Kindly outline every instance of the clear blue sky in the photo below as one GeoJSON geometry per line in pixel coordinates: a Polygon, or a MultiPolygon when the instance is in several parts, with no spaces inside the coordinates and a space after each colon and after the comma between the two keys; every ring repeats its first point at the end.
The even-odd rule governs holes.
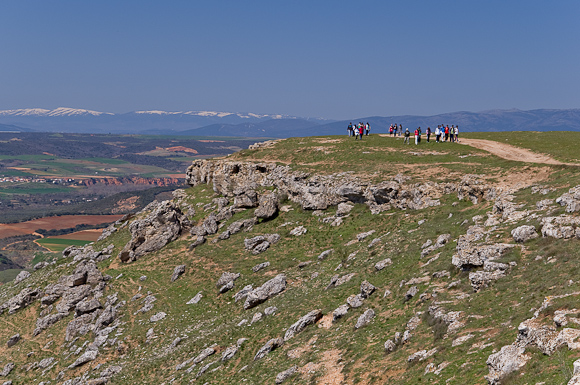
{"type": "Polygon", "coordinates": [[[208,110],[281,114],[342,119],[375,115],[432,114],[464,110],[479,111],[490,109],[580,108],[580,1],[575,1],[301,1],[122,1],[1,0],[0,8],[0,109],[39,107],[44,108],[68,107],[120,112],[144,109],[183,110],[208,110]]]}

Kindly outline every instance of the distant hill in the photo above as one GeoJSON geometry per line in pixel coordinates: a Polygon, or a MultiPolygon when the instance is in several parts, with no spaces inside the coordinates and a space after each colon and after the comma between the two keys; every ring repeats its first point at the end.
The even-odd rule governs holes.
{"type": "Polygon", "coordinates": [[[33,130],[26,128],[21,127],[13,125],[4,124],[0,124],[0,133],[5,132],[3,133],[10,132],[29,132],[33,131],[33,130]]]}
{"type": "Polygon", "coordinates": [[[276,137],[280,138],[301,136],[345,134],[348,123],[361,121],[371,123],[372,132],[386,133],[390,124],[397,123],[414,130],[417,126],[434,128],[439,124],[459,125],[461,132],[481,131],[485,132],[502,131],[580,131],[580,109],[543,109],[524,111],[515,109],[474,112],[463,111],[427,116],[408,115],[356,117],[351,120],[337,120],[314,118],[304,118],[281,115],[264,115],[249,113],[238,113],[207,111],[182,111],[178,112],[156,111],[137,111],[121,114],[66,108],[59,108],[54,110],[36,109],[5,110],[0,112],[0,131],[35,131],[87,133],[139,134],[160,135],[164,134],[260,137],[276,137]]]}
{"type": "Polygon", "coordinates": [[[318,123],[303,119],[271,119],[262,122],[254,123],[244,123],[236,125],[226,124],[215,124],[191,130],[182,131],[177,134],[182,135],[192,135],[197,136],[206,135],[229,136],[260,137],[272,137],[283,138],[297,136],[306,136],[317,135],[317,131],[318,123]]]}

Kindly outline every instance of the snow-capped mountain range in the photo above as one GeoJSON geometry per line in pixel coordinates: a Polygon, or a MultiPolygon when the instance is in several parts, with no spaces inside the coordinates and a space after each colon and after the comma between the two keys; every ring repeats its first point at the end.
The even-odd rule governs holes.
{"type": "Polygon", "coordinates": [[[182,111],[140,110],[121,114],[84,109],[78,109],[61,107],[54,109],[33,108],[0,110],[0,131],[47,131],[87,133],[144,134],[179,134],[186,131],[191,135],[261,136],[272,136],[287,135],[283,133],[275,133],[276,129],[271,124],[267,124],[267,129],[255,128],[257,124],[274,121],[280,123],[284,127],[288,127],[287,120],[300,127],[308,127],[330,122],[330,120],[306,118],[302,118],[279,114],[272,114],[240,113],[217,111],[182,111]]]}
{"type": "MultiPolygon", "coordinates": [[[[37,108],[20,109],[0,110],[0,116],[18,116],[41,117],[60,117],[83,116],[103,116],[126,115],[124,114],[117,114],[84,109],[79,109],[60,107],[52,110],[37,108]]],[[[269,115],[249,113],[238,113],[210,111],[173,111],[151,110],[133,111],[132,114],[165,116],[174,115],[182,115],[208,117],[216,117],[221,118],[229,116],[236,116],[243,119],[252,119],[250,118],[262,119],[266,118],[273,119],[281,119],[288,118],[295,119],[295,117],[277,114],[278,115],[269,115]]]]}
{"type": "MultiPolygon", "coordinates": [[[[263,114],[210,111],[178,111],[142,110],[119,114],[83,109],[77,109],[60,107],[52,110],[39,108],[0,110],[0,132],[32,132],[36,131],[105,134],[193,135],[200,136],[284,137],[345,134],[349,122],[316,118],[306,118],[277,114],[267,115],[263,114]]],[[[452,124],[459,125],[461,132],[476,131],[548,131],[557,130],[580,131],[580,109],[542,109],[526,111],[512,109],[477,112],[462,111],[429,116],[387,116],[353,117],[352,122],[370,122],[374,133],[386,133],[391,123],[398,123],[413,130],[417,127],[435,127],[439,124],[452,124]]]]}

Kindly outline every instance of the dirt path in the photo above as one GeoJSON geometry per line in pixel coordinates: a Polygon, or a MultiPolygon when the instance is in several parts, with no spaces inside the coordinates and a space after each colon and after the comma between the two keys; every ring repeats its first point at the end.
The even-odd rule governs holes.
{"type": "Polygon", "coordinates": [[[459,143],[487,151],[497,156],[508,160],[533,163],[540,163],[554,165],[569,165],[580,166],[578,163],[565,163],[554,159],[548,155],[534,152],[526,149],[495,141],[479,139],[470,139],[462,138],[459,143]]]}

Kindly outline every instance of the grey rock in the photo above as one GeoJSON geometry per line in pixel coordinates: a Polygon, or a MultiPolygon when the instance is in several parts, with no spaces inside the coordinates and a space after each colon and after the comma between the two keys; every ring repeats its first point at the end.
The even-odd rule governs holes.
{"type": "Polygon", "coordinates": [[[15,277],[14,282],[15,285],[21,282],[31,276],[31,273],[25,270],[23,270],[15,277]]]}
{"type": "Polygon", "coordinates": [[[129,226],[131,234],[131,239],[125,246],[119,254],[119,258],[124,262],[131,262],[146,254],[160,249],[181,235],[184,230],[190,227],[189,221],[178,206],[173,201],[165,201],[160,203],[156,203],[151,207],[147,206],[151,211],[145,218],[133,221],[129,226]]]}
{"type": "Polygon", "coordinates": [[[95,323],[95,330],[100,330],[100,329],[109,325],[114,321],[117,316],[117,310],[114,306],[110,305],[108,305],[97,319],[95,323]]]}
{"type": "Polygon", "coordinates": [[[290,368],[277,374],[275,379],[275,383],[277,384],[281,384],[282,383],[297,373],[298,369],[299,368],[295,365],[290,368]]]}
{"type": "Polygon", "coordinates": [[[91,313],[98,309],[101,309],[102,307],[101,303],[96,299],[94,298],[90,300],[86,299],[78,303],[75,307],[75,318],[84,314],[91,313]]]}
{"type": "Polygon", "coordinates": [[[67,368],[71,369],[76,368],[96,359],[98,354],[98,350],[90,350],[85,352],[67,368]]]}
{"type": "Polygon", "coordinates": [[[349,309],[349,305],[347,304],[343,304],[333,311],[332,316],[333,314],[333,322],[335,322],[339,319],[343,317],[347,314],[349,309]]]}
{"type": "Polygon", "coordinates": [[[176,266],[171,277],[171,282],[172,282],[176,281],[179,277],[185,273],[186,265],[179,265],[177,266],[176,266]]]}
{"type": "Polygon", "coordinates": [[[69,311],[73,309],[77,304],[86,298],[91,294],[91,286],[87,284],[71,287],[63,293],[61,301],[57,304],[56,308],[58,312],[64,313],[69,311]]]}
{"type": "Polygon", "coordinates": [[[371,231],[360,233],[356,236],[358,241],[361,242],[368,237],[376,232],[376,230],[371,230],[371,231]]]}
{"type": "Polygon", "coordinates": [[[566,193],[556,199],[556,203],[562,206],[566,206],[566,212],[572,213],[580,210],[580,186],[575,186],[577,187],[572,188],[566,193]]]}
{"type": "Polygon", "coordinates": [[[230,290],[234,287],[234,280],[230,281],[224,285],[219,289],[219,293],[222,294],[223,294],[230,290]]]}
{"type": "Polygon", "coordinates": [[[256,191],[251,189],[245,191],[241,194],[234,197],[234,202],[233,204],[234,208],[252,208],[258,206],[258,197],[256,191]]]}
{"type": "Polygon", "coordinates": [[[36,327],[33,332],[33,336],[37,336],[44,330],[56,323],[67,316],[68,316],[68,312],[64,313],[50,314],[44,317],[37,319],[36,323],[36,327]]]}
{"type": "Polygon", "coordinates": [[[247,296],[244,305],[244,309],[249,309],[254,307],[264,302],[270,298],[280,293],[286,289],[286,277],[284,274],[280,274],[268,281],[261,286],[251,291],[247,296]]]}
{"type": "Polygon", "coordinates": [[[318,260],[323,260],[327,258],[330,254],[334,252],[334,249],[324,250],[319,256],[318,254],[318,260]]]}
{"type": "Polygon", "coordinates": [[[463,270],[469,270],[475,267],[483,266],[485,261],[492,261],[500,258],[503,254],[512,249],[516,245],[510,244],[505,244],[501,243],[490,245],[473,246],[468,242],[462,242],[463,235],[458,242],[457,250],[457,254],[453,255],[452,260],[452,264],[463,270]]]}
{"type": "Polygon", "coordinates": [[[59,283],[61,283],[66,286],[70,287],[74,287],[78,286],[83,285],[85,284],[87,280],[87,276],[86,272],[84,273],[79,273],[61,277],[61,279],[59,279],[59,283]]]}
{"type": "MultiPolygon", "coordinates": [[[[94,260],[84,260],[79,262],[76,268],[73,273],[73,276],[86,275],[86,279],[84,283],[94,286],[105,280],[102,274],[99,270],[94,260]]],[[[77,286],[76,284],[72,286],[77,286]]]]}
{"type": "Polygon", "coordinates": [[[358,329],[367,325],[368,325],[375,316],[375,314],[374,310],[370,309],[368,309],[359,317],[355,325],[355,329],[358,329]]]}
{"type": "Polygon", "coordinates": [[[155,303],[157,299],[154,295],[149,294],[151,295],[146,296],[142,301],[142,307],[135,312],[134,314],[143,313],[147,312],[153,309],[154,305],[154,301],[155,303]]]}
{"type": "Polygon", "coordinates": [[[38,363],[38,367],[42,369],[46,369],[48,367],[54,362],[55,362],[55,358],[53,357],[49,357],[44,359],[43,359],[38,363]]]}
{"type": "Polygon", "coordinates": [[[139,280],[141,281],[145,281],[147,278],[148,277],[144,275],[140,277],[139,280]]]}
{"type": "Polygon", "coordinates": [[[234,295],[235,302],[237,302],[241,300],[246,298],[251,291],[253,290],[253,286],[252,285],[248,285],[234,295]]]}
{"type": "Polygon", "coordinates": [[[8,339],[7,343],[6,343],[8,348],[9,348],[15,345],[20,341],[21,337],[19,333],[17,333],[8,339]]]}
{"type": "Polygon", "coordinates": [[[257,218],[250,218],[252,219],[239,220],[234,222],[228,226],[227,230],[231,236],[232,235],[235,234],[239,232],[244,229],[249,230],[257,223],[257,218]]]}
{"type": "Polygon", "coordinates": [[[297,322],[290,326],[287,330],[284,337],[284,341],[287,341],[302,331],[309,325],[315,324],[318,320],[322,318],[323,315],[321,310],[317,309],[310,312],[304,316],[300,318],[297,322]]]}
{"type": "Polygon", "coordinates": [[[272,351],[280,347],[284,344],[284,339],[280,338],[274,338],[268,341],[264,346],[260,348],[254,357],[254,361],[264,358],[267,355],[272,351]]]}
{"type": "Polygon", "coordinates": [[[209,347],[205,349],[199,354],[199,355],[194,358],[193,362],[194,364],[198,364],[205,360],[207,358],[215,353],[216,351],[214,347],[209,347]]]}
{"type": "Polygon", "coordinates": [[[256,312],[252,318],[251,323],[252,324],[256,322],[258,322],[263,319],[263,314],[261,312],[257,312],[257,314],[256,312]]]}
{"type": "Polygon", "coordinates": [[[197,304],[203,297],[202,292],[200,291],[190,300],[185,304],[197,304]]]}
{"type": "Polygon", "coordinates": [[[257,272],[269,266],[270,266],[270,262],[263,262],[253,267],[252,270],[253,272],[257,272]]]}
{"type": "Polygon", "coordinates": [[[220,288],[230,282],[234,282],[236,280],[240,277],[240,273],[236,273],[224,272],[221,276],[216,283],[216,288],[220,288]]]}
{"type": "Polygon", "coordinates": [[[91,323],[93,320],[93,315],[89,314],[84,315],[80,316],[71,320],[67,326],[65,334],[65,341],[71,341],[78,335],[86,335],[89,331],[93,331],[95,326],[91,323]]]}
{"type": "Polygon", "coordinates": [[[267,315],[274,315],[277,310],[278,310],[277,307],[273,306],[271,306],[264,309],[264,314],[267,315]]]}
{"type": "Polygon", "coordinates": [[[255,210],[254,215],[258,218],[269,219],[275,216],[278,211],[279,201],[277,195],[271,192],[268,192],[259,197],[259,207],[255,210]]]}
{"type": "Polygon", "coordinates": [[[534,226],[527,225],[523,225],[516,228],[511,231],[512,236],[516,242],[522,243],[535,238],[540,237],[536,230],[534,226]]]}
{"type": "Polygon", "coordinates": [[[376,287],[367,281],[366,280],[361,283],[360,290],[361,296],[366,299],[370,297],[371,294],[375,292],[376,288],[376,287]]]}
{"type": "Polygon", "coordinates": [[[218,224],[215,215],[211,214],[203,221],[203,222],[202,226],[205,231],[205,234],[209,235],[217,233],[218,229],[218,224]]]}
{"type": "Polygon", "coordinates": [[[356,294],[358,295],[352,295],[348,297],[346,301],[349,306],[353,308],[357,308],[362,306],[364,301],[364,297],[360,294],[356,294]]]}
{"type": "Polygon", "coordinates": [[[1,376],[5,377],[9,375],[12,370],[14,369],[15,365],[14,363],[7,363],[4,367],[2,371],[1,373],[0,371],[0,376],[1,376]]]}
{"type": "Polygon", "coordinates": [[[473,291],[477,292],[484,288],[488,287],[491,282],[495,280],[499,279],[505,276],[505,272],[501,270],[497,270],[493,271],[484,271],[470,272],[469,277],[473,291]]]}
{"type": "Polygon", "coordinates": [[[165,318],[167,314],[164,312],[159,312],[154,315],[150,317],[149,321],[153,323],[153,322],[157,322],[165,318]]]}
{"type": "Polygon", "coordinates": [[[34,265],[33,270],[37,271],[38,270],[42,269],[48,266],[50,264],[47,262],[43,261],[34,265]]]}
{"type": "Polygon", "coordinates": [[[375,265],[375,269],[379,271],[383,269],[392,264],[392,262],[390,258],[387,258],[383,260],[376,263],[375,265]]]}
{"type": "Polygon", "coordinates": [[[417,286],[413,286],[406,292],[405,297],[405,301],[409,301],[411,299],[418,293],[418,289],[417,286]]]}
{"type": "Polygon", "coordinates": [[[386,353],[390,353],[396,350],[396,346],[395,342],[392,341],[394,340],[387,340],[384,345],[384,348],[386,353]]]}
{"type": "Polygon", "coordinates": [[[234,356],[237,352],[239,348],[235,345],[234,345],[227,348],[226,348],[222,354],[221,361],[225,361],[229,360],[234,357],[234,356]]]}
{"type": "Polygon", "coordinates": [[[351,212],[354,207],[352,204],[344,203],[339,203],[337,209],[336,216],[341,217],[343,217],[347,215],[351,212]]]}
{"type": "Polygon", "coordinates": [[[486,362],[490,373],[485,377],[487,380],[489,385],[500,385],[503,378],[512,372],[517,371],[526,364],[529,359],[529,357],[525,355],[525,348],[514,345],[509,345],[502,347],[500,351],[489,356],[486,362]]]}
{"type": "Polygon", "coordinates": [[[289,234],[295,236],[299,236],[304,235],[307,231],[307,229],[303,226],[299,226],[291,230],[289,234]]]}
{"type": "Polygon", "coordinates": [[[205,243],[206,242],[206,238],[204,236],[200,236],[198,235],[193,243],[190,244],[189,249],[191,251],[197,247],[205,243]]]}
{"type": "Polygon", "coordinates": [[[445,270],[442,271],[436,272],[435,272],[431,275],[435,278],[443,278],[445,277],[450,278],[450,272],[445,270]]]}
{"type": "Polygon", "coordinates": [[[324,289],[327,290],[335,286],[335,284],[339,277],[338,273],[337,275],[332,276],[329,285],[324,289]]]}

